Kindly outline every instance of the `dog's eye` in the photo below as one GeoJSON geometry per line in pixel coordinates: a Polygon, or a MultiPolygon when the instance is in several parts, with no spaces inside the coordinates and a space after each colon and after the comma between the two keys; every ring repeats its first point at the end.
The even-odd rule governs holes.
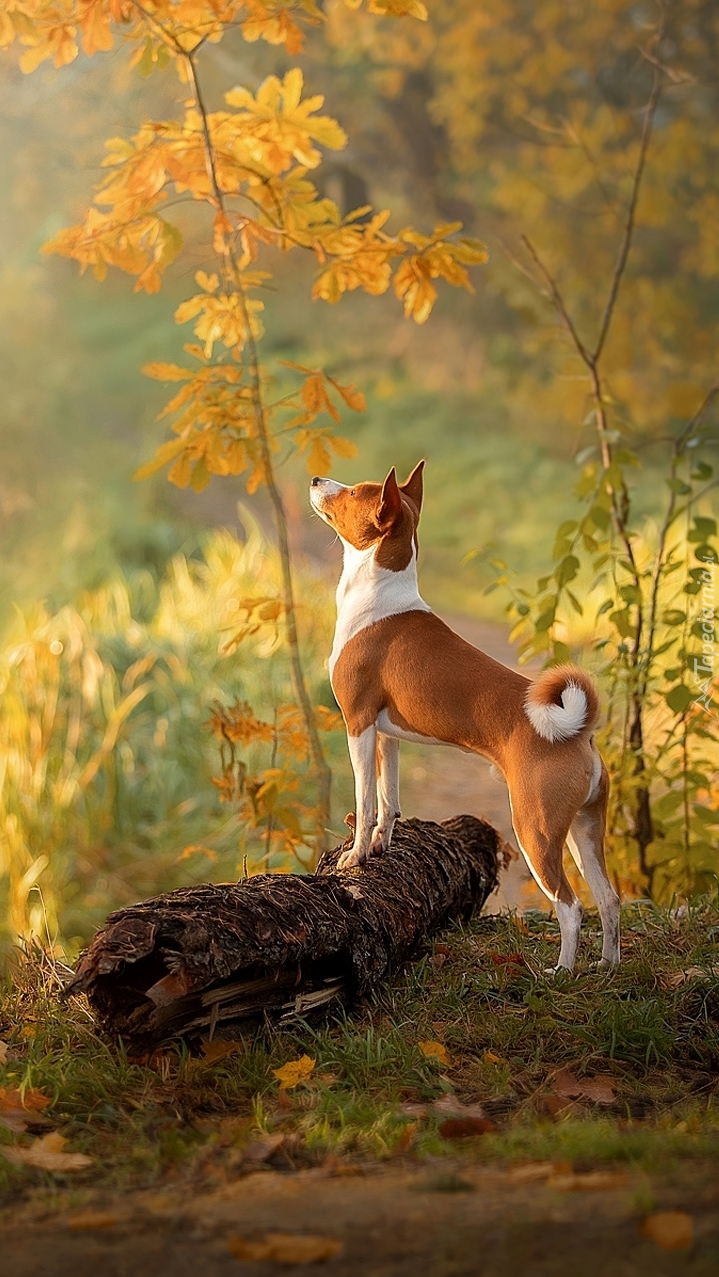
{"type": "Polygon", "coordinates": [[[356,489],[352,489],[350,492],[350,496],[353,497],[356,495],[355,490],[356,489]]]}

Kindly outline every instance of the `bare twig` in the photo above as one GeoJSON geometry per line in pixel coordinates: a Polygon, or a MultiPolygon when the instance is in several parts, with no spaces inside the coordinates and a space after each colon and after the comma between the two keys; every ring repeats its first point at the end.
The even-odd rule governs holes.
{"type": "Polygon", "coordinates": [[[622,239],[592,358],[595,365],[599,360],[606,340],[634,234],[637,205],[657,106],[661,95],[663,80],[661,70],[655,64],[652,89],[645,113],[639,151],[622,239]]]}
{"type": "MultiPolygon", "coordinates": [[[[331,772],[324,755],[304,673],[297,626],[295,593],[287,516],[282,496],[276,481],[270,443],[269,428],[263,394],[260,362],[241,272],[231,245],[225,238],[224,256],[228,274],[240,299],[246,336],[247,365],[250,375],[257,433],[262,453],[264,476],[273,509],[281,563],[286,630],[295,693],[302,712],[313,762],[318,779],[319,797],[318,827],[320,848],[324,849],[330,809],[331,772]]],[[[207,112],[193,55],[183,54],[189,80],[201,120],[207,170],[215,203],[219,213],[226,217],[225,199],[217,178],[214,153],[207,112]]]]}

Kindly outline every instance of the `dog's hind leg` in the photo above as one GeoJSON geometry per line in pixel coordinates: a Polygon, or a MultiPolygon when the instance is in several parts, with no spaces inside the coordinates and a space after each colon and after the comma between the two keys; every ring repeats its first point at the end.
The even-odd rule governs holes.
{"type": "Polygon", "coordinates": [[[563,852],[568,822],[560,824],[553,816],[552,794],[520,784],[512,787],[510,783],[510,802],[513,826],[518,844],[537,884],[554,905],[560,929],[561,945],[555,971],[573,971],[578,948],[583,912],[582,906],[567,880],[563,865],[563,852]]]}
{"type": "Polygon", "coordinates": [[[377,780],[378,822],[373,835],[371,845],[371,854],[381,854],[389,849],[395,821],[400,817],[399,798],[399,740],[379,732],[377,738],[377,780]]]}
{"type": "Polygon", "coordinates": [[[606,768],[602,762],[595,795],[578,811],[572,822],[567,840],[570,851],[597,904],[603,928],[603,942],[600,966],[608,968],[616,967],[620,961],[620,901],[607,875],[604,852],[604,840],[609,784],[606,768]]]}

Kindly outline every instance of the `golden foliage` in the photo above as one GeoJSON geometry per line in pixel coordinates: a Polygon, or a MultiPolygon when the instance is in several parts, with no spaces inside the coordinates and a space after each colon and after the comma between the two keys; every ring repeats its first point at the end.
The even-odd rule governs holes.
{"type": "MultiPolygon", "coordinates": [[[[196,271],[197,292],[176,307],[177,324],[192,323],[195,340],[184,347],[195,363],[191,368],[156,360],[144,369],[154,379],[180,384],[159,416],[172,418],[173,435],[135,475],[143,479],[166,467],[169,482],[201,492],[212,476],[243,475],[249,493],[267,484],[280,529],[285,518],[275,474],[275,459],[282,442],[305,454],[309,471],[329,471],[333,456],[353,457],[354,443],[337,433],[341,406],[360,412],[366,407],[361,392],[318,369],[294,368],[302,383],[272,406],[267,403],[268,374],[259,359],[264,303],[255,294],[271,277],[254,265],[265,247],[310,251],[320,266],[312,296],[333,302],[354,288],[379,296],[393,285],[406,315],[423,324],[434,306],[437,278],[470,289],[466,267],[487,260],[482,245],[456,236],[460,224],[440,225],[429,238],[407,227],[394,236],[386,228],[390,212],[355,209],[344,216],[310,178],[326,151],[343,149],[348,139],[339,122],[322,112],[323,95],[306,95],[301,68],[266,77],[254,92],[242,85],[228,90],[222,110],[205,109],[195,54],[204,43],[220,41],[228,29],[239,27],[246,41],[262,40],[296,54],[303,45],[302,24],[317,24],[325,17],[314,0],[154,0],[147,9],[128,0],[8,0],[0,21],[0,45],[24,45],[19,64],[28,73],[50,57],[57,67],[73,61],[81,47],[88,56],[111,49],[119,35],[130,47],[130,63],[143,76],[172,63],[188,93],[179,118],[146,121],[130,138],[109,138],[102,166],[107,170],[81,223],[60,231],[43,249],[72,259],[102,281],[110,266],[135,277],[134,291],[158,292],[164,274],[184,246],[180,230],[166,215],[177,202],[204,205],[214,268],[196,271]]],[[[297,644],[291,565],[286,535],[279,537],[284,560],[283,598],[244,598],[223,649],[226,654],[263,628],[285,623],[299,704],[278,706],[273,723],[262,722],[246,704],[216,710],[211,723],[221,742],[222,776],[216,780],[221,800],[234,803],[248,828],[263,831],[268,856],[276,846],[293,853],[329,823],[329,776],[318,732],[331,726],[327,715],[311,711],[297,644]],[[299,803],[297,767],[311,756],[321,784],[318,809],[299,803]],[[260,744],[270,747],[269,767],[252,770],[238,751],[260,744]]],[[[369,0],[368,13],[388,17],[428,17],[420,0],[369,0]]],[[[126,696],[122,712],[130,712],[143,694],[141,685],[126,696]]]]}
{"type": "Polygon", "coordinates": [[[311,1076],[315,1068],[316,1060],[309,1057],[305,1054],[297,1059],[289,1062],[280,1068],[273,1070],[273,1074],[280,1081],[280,1090],[285,1090],[293,1088],[301,1082],[307,1081],[311,1076]]]}

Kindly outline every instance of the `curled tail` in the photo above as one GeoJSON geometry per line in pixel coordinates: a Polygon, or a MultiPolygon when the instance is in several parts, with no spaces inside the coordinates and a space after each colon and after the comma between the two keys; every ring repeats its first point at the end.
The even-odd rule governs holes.
{"type": "Polygon", "coordinates": [[[585,729],[590,730],[595,726],[599,716],[599,702],[597,692],[589,675],[577,666],[567,664],[546,670],[529,688],[525,702],[525,712],[538,735],[551,743],[567,740],[585,729]]]}

